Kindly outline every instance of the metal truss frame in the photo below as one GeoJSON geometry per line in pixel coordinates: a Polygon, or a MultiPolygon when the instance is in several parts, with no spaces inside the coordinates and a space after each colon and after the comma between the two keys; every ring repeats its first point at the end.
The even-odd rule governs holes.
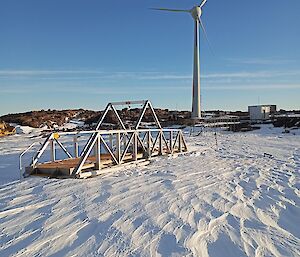
{"type": "Polygon", "coordinates": [[[182,131],[178,129],[163,129],[156,114],[151,102],[147,101],[138,101],[110,103],[106,106],[102,116],[97,123],[96,130],[92,131],[71,132],[53,133],[49,135],[33,159],[30,168],[34,170],[47,147],[50,146],[51,162],[56,162],[55,153],[55,148],[57,144],[69,158],[79,158],[78,164],[73,170],[71,176],[76,177],[81,177],[86,173],[85,164],[91,155],[95,157],[95,164],[92,174],[100,174],[103,169],[110,168],[114,166],[120,166],[127,163],[136,162],[142,160],[148,160],[154,156],[184,152],[188,150],[182,131]],[[143,107],[133,129],[126,129],[126,128],[115,107],[116,105],[125,105],[142,104],[143,107]],[[117,130],[100,130],[109,111],[110,109],[116,116],[121,129],[117,130]],[[147,110],[149,108],[153,117],[157,128],[141,129],[140,126],[147,110]],[[66,135],[73,135],[74,151],[73,155],[69,152],[59,140],[59,138],[66,135]],[[84,134],[85,135],[91,134],[79,156],[77,137],[84,134]],[[101,156],[103,153],[105,149],[105,154],[109,156],[111,163],[107,166],[102,164],[101,156]]]}

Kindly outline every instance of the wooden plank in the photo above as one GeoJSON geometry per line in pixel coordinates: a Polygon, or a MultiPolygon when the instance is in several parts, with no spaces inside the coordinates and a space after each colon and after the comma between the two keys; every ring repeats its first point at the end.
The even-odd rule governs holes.
{"type": "MultiPolygon", "coordinates": [[[[69,159],[52,162],[43,163],[36,165],[36,169],[32,170],[34,174],[43,174],[52,175],[56,174],[71,175],[80,160],[80,158],[72,158],[74,159],[69,159]]],[[[99,168],[104,168],[110,166],[115,166],[110,155],[108,154],[104,154],[106,155],[101,155],[101,167],[99,168]]],[[[93,156],[88,158],[82,169],[83,170],[93,169],[95,168],[96,158],[97,157],[93,156]]],[[[124,162],[129,162],[133,161],[133,157],[132,154],[128,153],[124,158],[124,162]]],[[[139,153],[138,156],[139,159],[143,157],[143,153],[139,153]]]]}

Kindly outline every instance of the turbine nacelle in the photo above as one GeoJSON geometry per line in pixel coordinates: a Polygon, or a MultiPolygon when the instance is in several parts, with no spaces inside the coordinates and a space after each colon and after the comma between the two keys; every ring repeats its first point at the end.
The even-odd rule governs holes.
{"type": "Polygon", "coordinates": [[[190,12],[193,18],[196,20],[200,21],[201,16],[202,14],[202,10],[200,6],[196,6],[190,10],[190,12]]]}

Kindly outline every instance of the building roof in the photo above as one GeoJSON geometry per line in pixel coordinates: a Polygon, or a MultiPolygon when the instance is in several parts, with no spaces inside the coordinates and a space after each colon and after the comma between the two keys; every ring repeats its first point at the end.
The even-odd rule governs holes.
{"type": "Polygon", "coordinates": [[[264,107],[273,106],[277,106],[273,104],[265,104],[263,105],[258,105],[248,106],[248,108],[251,107],[264,107]]]}

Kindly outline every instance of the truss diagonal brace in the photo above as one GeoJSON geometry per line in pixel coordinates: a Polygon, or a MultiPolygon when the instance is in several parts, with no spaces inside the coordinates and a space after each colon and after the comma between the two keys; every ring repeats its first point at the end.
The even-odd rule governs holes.
{"type": "Polygon", "coordinates": [[[134,134],[133,132],[127,144],[121,157],[121,161],[119,162],[122,162],[125,157],[127,152],[129,148],[133,138],[134,138],[134,134]]]}
{"type": "Polygon", "coordinates": [[[32,161],[31,166],[35,166],[37,163],[39,159],[42,155],[46,149],[49,144],[51,139],[53,138],[53,134],[49,135],[48,137],[43,144],[35,156],[32,161]]]}
{"type": "Polygon", "coordinates": [[[159,129],[162,129],[161,125],[155,113],[155,111],[152,106],[151,102],[148,99],[145,103],[143,108],[141,112],[138,120],[136,124],[135,129],[136,131],[139,128],[140,124],[141,123],[146,111],[148,106],[149,106],[150,109],[154,118],[155,122],[159,129]]]}
{"type": "Polygon", "coordinates": [[[56,139],[55,140],[56,142],[61,148],[69,158],[74,158],[72,156],[64,146],[61,142],[56,139]]]}
{"type": "Polygon", "coordinates": [[[74,170],[72,174],[72,175],[76,175],[80,173],[83,166],[88,157],[94,146],[98,138],[98,134],[96,131],[91,137],[88,142],[86,146],[80,159],[79,163],[75,169],[74,170]]]}
{"type": "Polygon", "coordinates": [[[118,161],[109,147],[101,135],[99,135],[101,141],[99,142],[102,142],[106,149],[109,153],[111,156],[113,160],[116,164],[119,164],[118,161]]]}

